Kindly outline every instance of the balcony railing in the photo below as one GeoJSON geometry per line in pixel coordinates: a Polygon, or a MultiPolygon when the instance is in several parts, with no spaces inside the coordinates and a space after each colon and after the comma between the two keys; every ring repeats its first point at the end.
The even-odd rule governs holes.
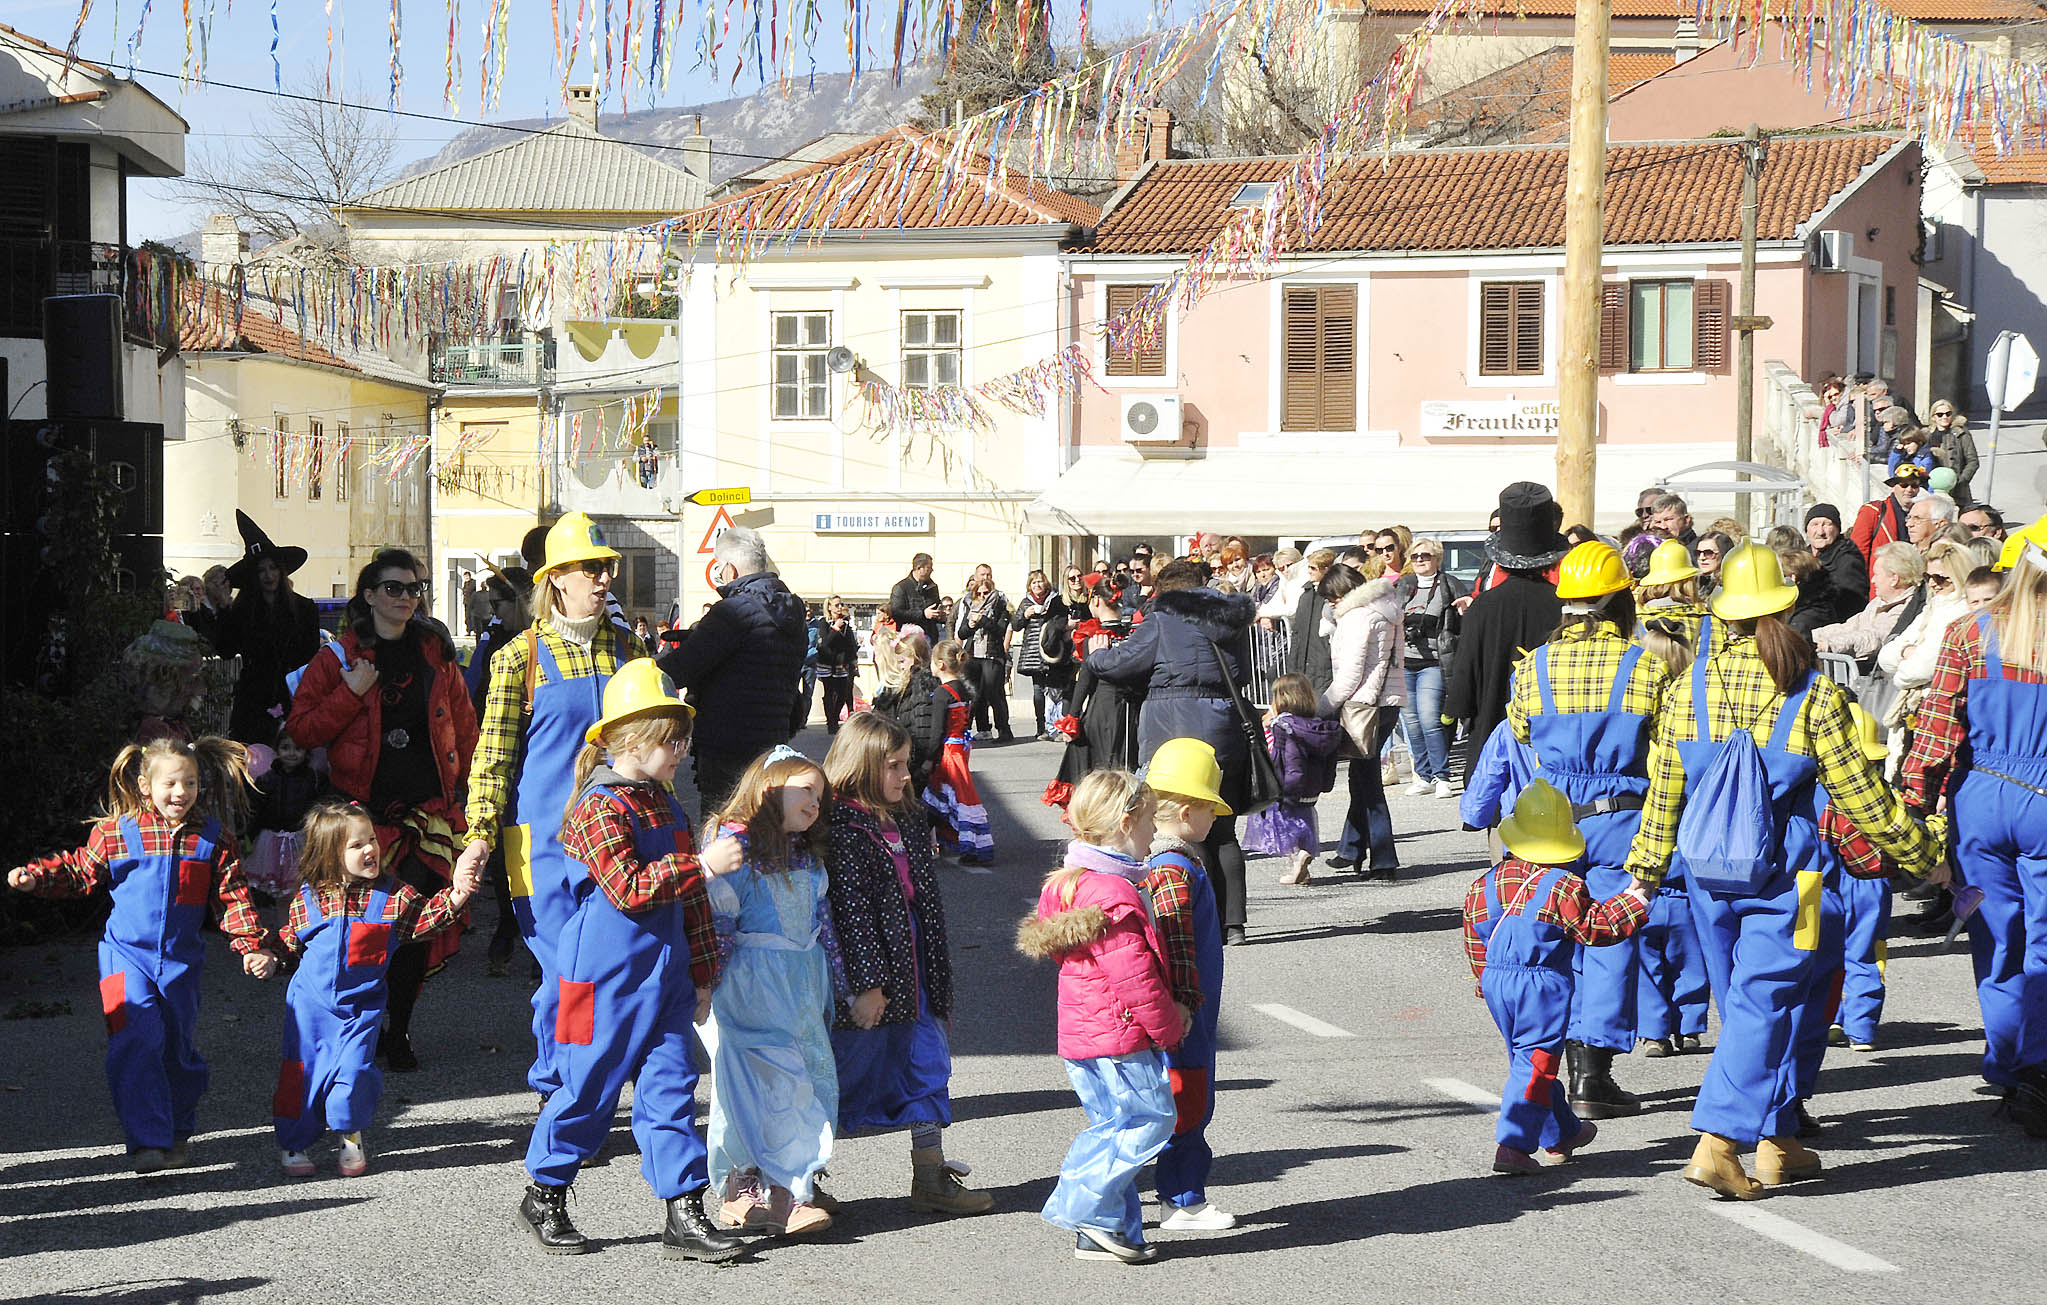
{"type": "Polygon", "coordinates": [[[100,293],[123,294],[126,286],[124,249],[121,245],[84,241],[13,238],[0,240],[0,336],[31,337],[42,335],[43,300],[51,295],[100,293]]]}
{"type": "Polygon", "coordinates": [[[553,339],[531,332],[524,332],[498,340],[474,341],[459,344],[436,342],[430,353],[430,376],[434,383],[455,386],[513,387],[552,384],[555,367],[553,339]]]}

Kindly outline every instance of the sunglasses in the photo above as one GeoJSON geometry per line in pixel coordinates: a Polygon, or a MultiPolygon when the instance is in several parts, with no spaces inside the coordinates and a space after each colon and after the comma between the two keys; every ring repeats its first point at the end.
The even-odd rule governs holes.
{"type": "Polygon", "coordinates": [[[1435,552],[1423,551],[1417,551],[1412,556],[1413,560],[1417,561],[1428,560],[1440,560],[1441,554],[1435,552]]]}
{"type": "Polygon", "coordinates": [[[1720,555],[1719,550],[1702,548],[1697,550],[1697,556],[1701,558],[1718,558],[1720,555]]]}
{"type": "Polygon", "coordinates": [[[422,598],[429,588],[425,581],[401,582],[393,580],[384,580],[375,587],[387,598],[395,599],[405,597],[416,599],[422,598]]]}
{"type": "Polygon", "coordinates": [[[617,564],[613,561],[601,559],[583,562],[578,569],[586,576],[595,577],[615,574],[617,564]]]}
{"type": "Polygon", "coordinates": [[[1927,576],[1930,587],[1937,589],[1953,588],[1954,583],[1953,578],[1936,573],[1932,573],[1927,576]]]}
{"type": "Polygon", "coordinates": [[[1376,545],[1368,550],[1374,554],[1391,554],[1397,552],[1397,546],[1393,545],[1380,546],[1376,545]]]}

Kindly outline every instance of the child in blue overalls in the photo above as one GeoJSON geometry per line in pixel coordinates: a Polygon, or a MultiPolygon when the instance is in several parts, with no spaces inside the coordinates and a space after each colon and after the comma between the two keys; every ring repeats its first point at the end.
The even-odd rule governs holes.
{"type": "Polygon", "coordinates": [[[306,1177],[315,1171],[309,1148],[325,1129],[342,1135],[339,1170],[345,1178],[365,1174],[369,1163],[362,1133],[374,1116],[383,1084],[374,1054],[387,1000],[386,974],[395,949],[459,924],[463,907],[481,884],[477,870],[457,868],[453,882],[430,898],[382,873],[376,825],[363,807],[352,802],[327,800],[310,809],[301,831],[300,886],[278,940],[285,952],[299,958],[287,994],[280,1073],[273,1098],[274,1124],[285,1174],[306,1177]]]}
{"type": "Polygon", "coordinates": [[[1572,823],[1570,800],[1540,777],[1520,792],[1512,816],[1499,827],[1508,856],[1473,882],[1464,906],[1464,946],[1480,992],[1508,1045],[1510,1068],[1503,1091],[1492,1171],[1513,1176],[1534,1173],[1541,1167],[1534,1154],[1539,1146],[1557,1164],[1596,1138],[1598,1126],[1577,1116],[1557,1075],[1569,1025],[1573,986],[1573,955],[1580,946],[1611,945],[1631,937],[1648,918],[1647,892],[1637,883],[1605,901],[1595,901],[1583,880],[1571,867],[1585,854],[1585,840],[1572,823]]]}
{"type": "Polygon", "coordinates": [[[239,848],[229,828],[246,817],[250,784],[246,748],[223,738],[207,737],[188,744],[162,739],[122,749],[109,774],[108,813],[94,824],[84,848],[47,857],[8,873],[10,888],[49,897],[83,897],[107,883],[113,903],[99,946],[100,998],[109,1034],[106,1062],[108,1080],[134,1172],[144,1175],[187,1164],[187,1140],[196,1129],[196,1107],[209,1082],[209,1068],[194,1046],[205,943],[202,933],[210,908],[220,910],[220,925],[250,976],[267,979],[277,970],[239,867],[239,848]]]}
{"type": "MultiPolygon", "coordinates": [[[[1876,850],[1864,835],[1830,806],[1822,815],[1821,836],[1837,848],[1846,872],[1839,887],[1843,911],[1843,976],[1834,1027],[1829,1030],[1830,1041],[1859,1052],[1874,1051],[1886,993],[1887,956],[1892,904],[1891,876],[1900,873],[1895,862],[1876,850]]],[[[1850,704],[1850,712],[1863,756],[1880,769],[1888,759],[1888,750],[1879,737],[1875,721],[1860,704],[1850,704]]]]}
{"type": "Polygon", "coordinates": [[[609,1133],[623,1085],[634,1083],[633,1129],[642,1157],[642,1175],[668,1208],[661,1236],[663,1256],[718,1262],[739,1255],[744,1245],[714,1228],[702,1205],[708,1178],[706,1148],[694,1122],[696,1084],[692,1024],[708,1019],[715,976],[715,933],[702,877],[736,870],[743,856],[738,842],[720,838],[698,858],[687,818],[668,787],[687,750],[693,713],[652,659],[627,662],[605,687],[602,717],[589,728],[575,771],[576,800],[562,826],[562,845],[578,872],[574,910],[557,939],[553,1066],[562,1080],[541,1108],[525,1160],[531,1180],[519,1209],[520,1220],[544,1254],[580,1254],[590,1247],[566,1214],[567,1189],[609,1133]]]}
{"type": "Polygon", "coordinates": [[[1215,888],[1200,851],[1216,817],[1232,814],[1220,797],[1221,771],[1212,745],[1196,739],[1177,738],[1160,745],[1148,766],[1146,780],[1156,799],[1154,835],[1143,884],[1164,949],[1169,982],[1188,1031],[1179,1045],[1165,1053],[1176,1116],[1173,1134],[1156,1160],[1158,1198],[1168,1210],[1159,1227],[1167,1231],[1213,1231],[1235,1227],[1237,1218],[1208,1201],[1206,1187],[1214,1156],[1204,1133],[1214,1114],[1217,1035],[1224,966],[1223,938],[1215,888]]]}

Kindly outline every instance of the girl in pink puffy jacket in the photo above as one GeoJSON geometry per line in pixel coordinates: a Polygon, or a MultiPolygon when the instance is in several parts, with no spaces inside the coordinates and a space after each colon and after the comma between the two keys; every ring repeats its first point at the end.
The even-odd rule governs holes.
{"type": "Polygon", "coordinates": [[[1187,1024],[1170,991],[1162,945],[1140,884],[1154,830],[1154,798],[1143,782],[1125,771],[1097,771],[1086,776],[1074,790],[1067,817],[1078,838],[1068,845],[1064,865],[1046,879],[1036,912],[1019,926],[1018,946],[1027,956],[1058,961],[1058,1050],[1090,1122],[1066,1154],[1058,1183],[1042,1211],[1047,1222],[1075,1233],[1075,1258],[1144,1264],[1157,1254],[1144,1240],[1136,1175],[1171,1138],[1176,1115],[1163,1054],[1182,1039],[1187,1024]]]}

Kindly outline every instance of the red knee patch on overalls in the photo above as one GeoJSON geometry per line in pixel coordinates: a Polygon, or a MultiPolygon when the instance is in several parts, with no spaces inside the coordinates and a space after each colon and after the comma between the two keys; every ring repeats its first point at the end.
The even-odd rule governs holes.
{"type": "Polygon", "coordinates": [[[362,921],[353,921],[350,925],[346,962],[350,967],[382,965],[385,961],[388,953],[391,926],[387,923],[362,921]]]}
{"type": "Polygon", "coordinates": [[[1559,1065],[1559,1056],[1552,1050],[1537,1050],[1531,1053],[1532,1072],[1524,1096],[1525,1100],[1546,1105],[1550,1103],[1559,1065]]]}
{"type": "Polygon", "coordinates": [[[1174,1135],[1190,1133],[1202,1126],[1209,1098],[1210,1076],[1208,1070],[1168,1068],[1169,1082],[1176,1109],[1174,1135]]]}
{"type": "Polygon", "coordinates": [[[177,864],[177,878],[175,904],[182,907],[197,907],[206,905],[212,877],[212,862],[205,860],[181,859],[177,864]]]}
{"type": "Polygon", "coordinates": [[[594,1004],[594,983],[572,981],[563,978],[560,982],[559,1004],[556,1018],[555,1039],[558,1044],[591,1045],[593,1038],[594,1004]]]}
{"type": "Polygon", "coordinates": [[[110,1035],[121,1031],[127,1023],[127,1006],[125,994],[125,972],[118,972],[101,978],[99,985],[100,998],[107,1029],[110,1035]]]}
{"type": "Polygon", "coordinates": [[[300,1117],[304,1108],[305,1085],[305,1064],[301,1061],[282,1062],[273,1098],[273,1116],[295,1120],[300,1117]]]}

